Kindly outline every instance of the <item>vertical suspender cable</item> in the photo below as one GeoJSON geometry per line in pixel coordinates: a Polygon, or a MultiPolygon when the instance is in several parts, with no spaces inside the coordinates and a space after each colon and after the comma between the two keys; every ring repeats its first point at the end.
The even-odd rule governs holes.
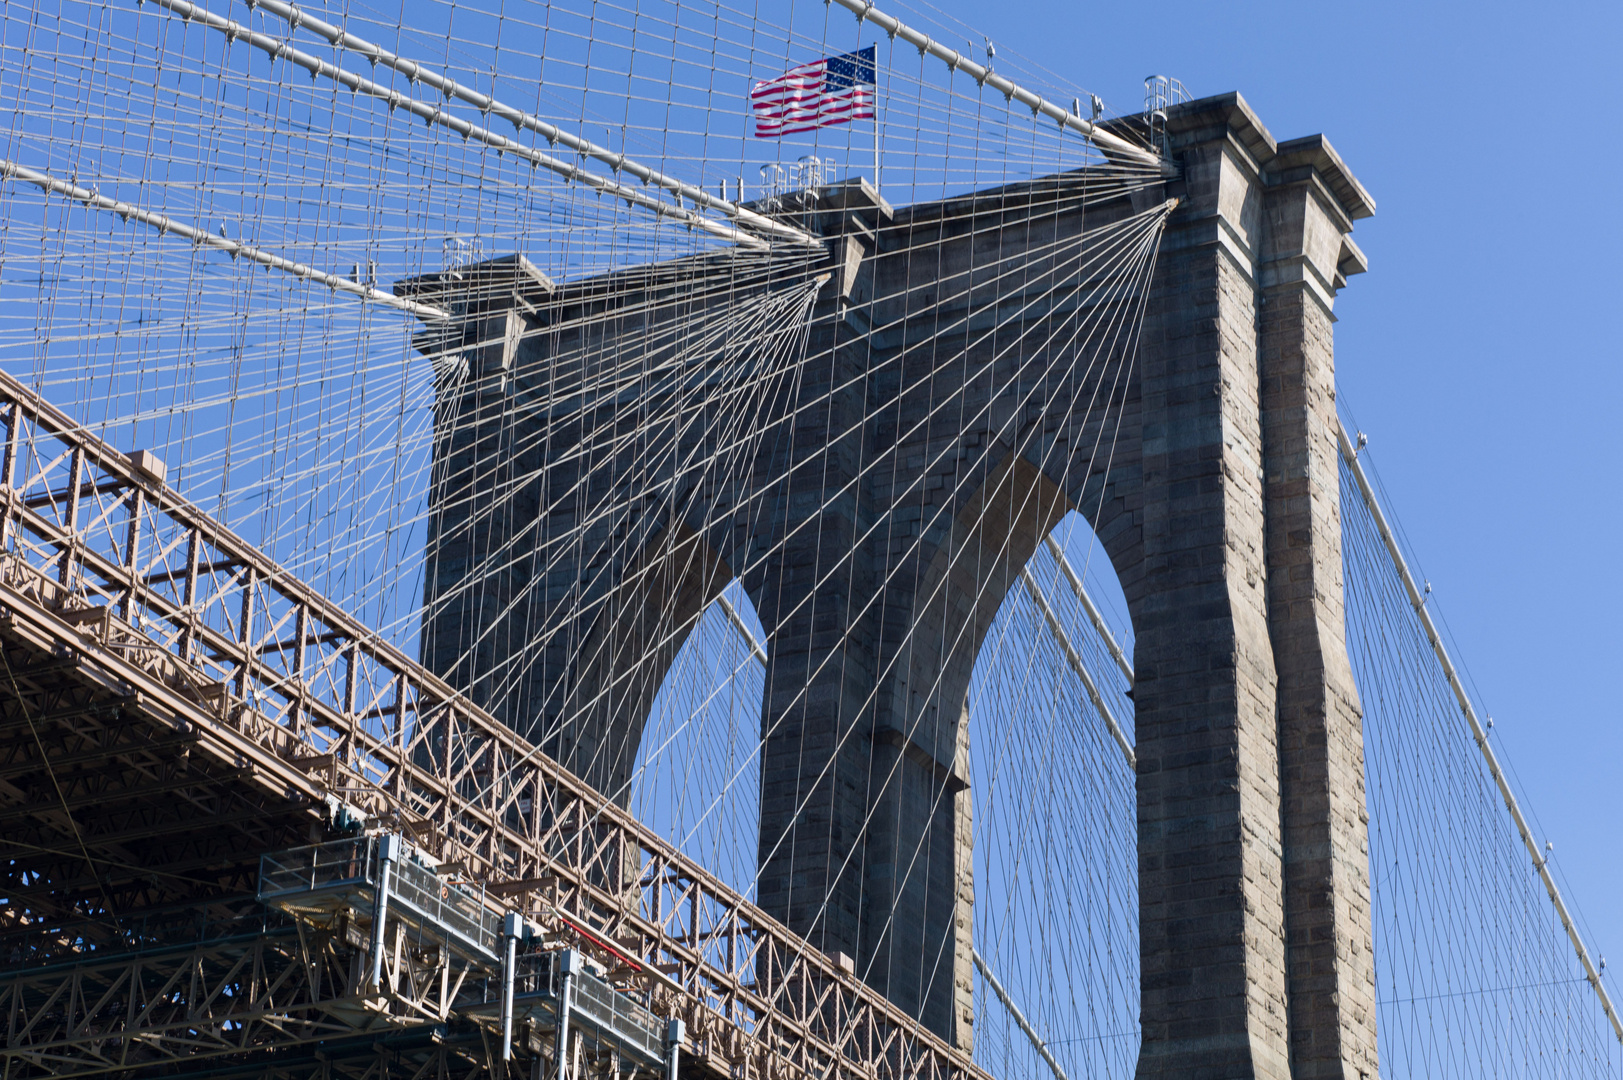
{"type": "Polygon", "coordinates": [[[698,185],[682,182],[562,129],[546,121],[461,84],[424,65],[391,52],[280,0],[258,0],[258,5],[287,22],[294,29],[303,28],[319,35],[333,45],[407,76],[411,84],[422,83],[436,91],[477,108],[482,114],[500,116],[520,130],[528,129],[584,157],[595,159],[640,182],[674,193],[678,199],[675,208],[640,195],[633,186],[586,173],[564,160],[538,153],[472,124],[447,118],[442,120],[439,108],[405,98],[393,90],[293,49],[288,43],[251,30],[184,0],[155,0],[163,8],[246,41],[276,58],[285,58],[311,72],[339,81],[348,88],[388,100],[392,107],[405,106],[424,119],[445,124],[462,135],[529,158],[537,164],[648,209],[681,219],[691,226],[746,245],[758,243],[755,236],[738,234],[681,207],[684,199],[699,208],[718,212],[759,236],[821,249],[823,241],[816,235],[743,206],[709,194],[698,185]]]}
{"type": "Polygon", "coordinates": [[[1371,513],[1378,531],[1469,727],[1473,738],[1500,793],[1581,964],[1619,1041],[1623,1043],[1623,1026],[1576,927],[1514,795],[1511,790],[1467,694],[1407,565],[1344,428],[1338,424],[1337,434],[1340,453],[1354,475],[1363,500],[1371,513]]]}

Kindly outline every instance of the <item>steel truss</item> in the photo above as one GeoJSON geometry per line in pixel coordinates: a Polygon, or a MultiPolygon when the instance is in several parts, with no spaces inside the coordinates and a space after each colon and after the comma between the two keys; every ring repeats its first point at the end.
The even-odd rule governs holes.
{"type": "MultiPolygon", "coordinates": [[[[0,942],[15,965],[38,963],[126,948],[131,910],[178,904],[195,913],[252,891],[258,854],[319,838],[337,807],[408,837],[455,872],[604,962],[624,985],[641,987],[655,1013],[685,1022],[688,1054],[722,1074],[770,1077],[981,1077],[973,1062],[530,745],[162,483],[160,464],[108,448],[11,377],[0,374],[0,815],[0,872],[10,904],[0,908],[0,942]]],[[[81,1011],[136,970],[110,953],[106,975],[57,975],[67,1020],[39,1020],[37,998],[12,989],[6,1003],[56,1031],[50,1053],[89,1063],[114,1053],[102,1024],[81,1011]]],[[[209,967],[255,972],[281,954],[267,941],[240,970],[214,959],[172,986],[174,1006],[196,1016],[239,1004],[205,992],[209,967]]],[[[311,1007],[307,1020],[285,1021],[268,1011],[240,1029],[273,1037],[279,1054],[334,1014],[311,1007]]],[[[169,1047],[194,1039],[193,1056],[245,1054],[222,1033],[151,1036],[169,1047]]],[[[7,1078],[39,1069],[6,1049],[7,1078]]],[[[151,1048],[144,1028],[123,1035],[151,1048]]]]}
{"type": "MultiPolygon", "coordinates": [[[[505,1066],[492,1036],[496,983],[489,975],[458,964],[441,944],[414,936],[401,921],[389,926],[380,987],[370,985],[367,936],[345,915],[323,925],[271,916],[211,926],[198,941],[16,971],[0,980],[0,1010],[6,1018],[6,1046],[0,1054],[7,1080],[36,1076],[87,1077],[138,1069],[160,1075],[228,1072],[258,1075],[410,1076],[428,1068],[431,1074],[529,1075],[535,1060],[554,1055],[552,1014],[539,1014],[520,1032],[515,1063],[505,1066]]],[[[578,1039],[583,1066],[612,1067],[618,1077],[634,1074],[589,1039],[578,1039]]]]}

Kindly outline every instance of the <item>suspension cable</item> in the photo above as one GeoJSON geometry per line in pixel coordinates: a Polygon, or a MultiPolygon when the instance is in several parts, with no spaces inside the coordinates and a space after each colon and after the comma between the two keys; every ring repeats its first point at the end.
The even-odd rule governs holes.
{"type": "Polygon", "coordinates": [[[1344,428],[1338,423],[1337,432],[1340,454],[1356,478],[1360,493],[1374,520],[1375,525],[1423,628],[1478,747],[1581,964],[1619,1041],[1623,1043],[1623,1025],[1602,982],[1548,867],[1548,859],[1541,856],[1537,843],[1499,764],[1475,711],[1425,603],[1424,598],[1409,570],[1396,540],[1344,428]]]}

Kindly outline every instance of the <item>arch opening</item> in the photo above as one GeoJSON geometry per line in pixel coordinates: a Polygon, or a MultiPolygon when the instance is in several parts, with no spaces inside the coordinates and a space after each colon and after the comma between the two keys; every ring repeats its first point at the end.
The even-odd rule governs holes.
{"type": "Polygon", "coordinates": [[[663,677],[643,725],[629,781],[629,806],[638,818],[684,854],[752,901],[755,895],[760,811],[760,720],[765,683],[766,637],[755,608],[736,577],[704,608],[663,677]]]}
{"type": "Polygon", "coordinates": [[[974,1051],[984,1015],[1004,1024],[1001,1042],[1020,1051],[1006,1036],[1019,1027],[999,1002],[986,1003],[986,970],[975,963],[977,939],[1009,939],[1002,952],[1020,957],[1033,974],[1017,980],[1021,988],[1063,1002],[1082,994],[1081,1012],[1052,1018],[1095,1042],[1102,1031],[1084,1020],[1103,1014],[1136,1030],[1138,982],[1135,801],[1127,652],[1118,668],[1065,573],[1094,579],[1102,625],[1130,650],[1125,599],[1110,557],[1064,491],[1021,454],[1010,453],[964,505],[918,580],[905,673],[893,685],[890,713],[877,716],[872,786],[885,797],[870,820],[895,822],[889,849],[868,838],[870,896],[870,918],[869,981],[917,1006],[921,1020],[966,1050],[974,1051]],[[1094,935],[1105,941],[1102,956],[1037,969],[1049,949],[1095,951],[1094,935]],[[1108,838],[1099,867],[1089,868],[1083,844],[1090,829],[1108,838]],[[1088,911],[1073,910],[1072,886],[1097,896],[1088,911]],[[1075,989],[1093,977],[1115,985],[1109,990],[1075,989]],[[978,728],[1004,736],[1003,757],[996,746],[978,728]],[[1091,695],[1072,666],[1072,656],[1095,690],[1091,695]],[[1049,547],[1072,548],[1062,564],[1049,547]],[[886,722],[896,726],[901,739],[887,740],[886,722]],[[887,766],[886,741],[900,743],[887,766]]]}
{"type": "Polygon", "coordinates": [[[1127,602],[1103,546],[1082,516],[1071,509],[1036,548],[1002,601],[975,659],[965,713],[972,828],[973,946],[978,958],[973,1000],[975,1059],[993,1075],[1047,1075],[1050,1068],[1013,1014],[1017,1008],[1068,1076],[1129,1075],[1140,1051],[1136,803],[1134,773],[1113,724],[1131,747],[1133,714],[1129,677],[1132,639],[1127,602]],[[1092,619],[1073,579],[1101,618],[1092,619]],[[1114,639],[1124,663],[1118,660],[1104,633],[1114,639]]]}

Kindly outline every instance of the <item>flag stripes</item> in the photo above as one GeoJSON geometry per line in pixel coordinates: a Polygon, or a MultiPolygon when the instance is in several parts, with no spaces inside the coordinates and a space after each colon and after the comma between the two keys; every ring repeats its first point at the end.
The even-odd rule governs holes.
{"type": "Polygon", "coordinates": [[[755,136],[762,138],[773,138],[859,120],[875,118],[877,90],[876,47],[869,46],[863,49],[817,60],[797,67],[774,79],[757,82],[751,93],[751,105],[756,121],[755,136]]]}

